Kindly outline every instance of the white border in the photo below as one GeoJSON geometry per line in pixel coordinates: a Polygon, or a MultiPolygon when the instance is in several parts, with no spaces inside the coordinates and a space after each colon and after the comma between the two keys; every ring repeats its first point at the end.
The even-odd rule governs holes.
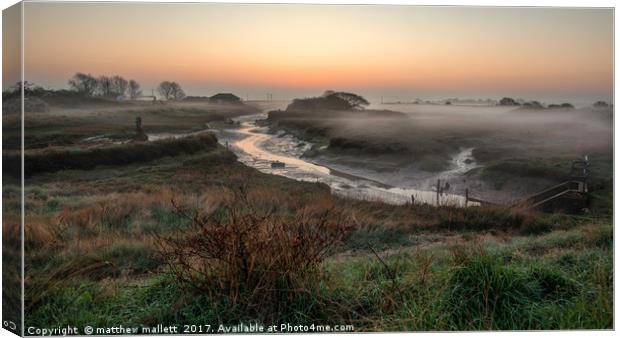
{"type": "MultiPolygon", "coordinates": [[[[400,0],[379,1],[357,0],[312,0],[308,1],[290,0],[275,1],[271,0],[245,0],[235,1],[227,0],[213,1],[143,0],[135,0],[131,2],[174,2],[178,3],[199,2],[240,3],[275,3],[310,4],[370,4],[395,5],[460,6],[458,5],[468,6],[535,7],[557,6],[566,7],[616,7],[616,1],[604,0],[591,0],[587,1],[581,0],[512,0],[508,1],[486,0],[453,0],[447,1],[443,0],[433,1],[400,0]]],[[[555,331],[533,332],[483,332],[462,332],[457,334],[461,337],[476,337],[480,335],[500,335],[504,337],[512,337],[526,335],[553,337],[588,337],[593,336],[610,337],[616,333],[612,331],[555,331]]],[[[618,190],[616,178],[620,171],[615,165],[615,160],[620,154],[616,141],[615,132],[619,126],[620,122],[614,118],[614,238],[615,240],[615,224],[617,224],[618,216],[616,212],[620,203],[615,197],[618,190]]],[[[615,255],[620,246],[618,242],[614,240],[614,328],[617,322],[617,314],[615,307],[618,302],[619,296],[615,291],[618,267],[615,255]]],[[[388,333],[372,335],[389,336],[415,335],[439,337],[451,335],[456,333],[388,333]]],[[[615,65],[618,60],[614,48],[614,103],[617,103],[618,91],[615,85],[616,73],[615,65]]],[[[3,9],[15,4],[15,0],[0,0],[3,9]]],[[[24,12],[22,7],[22,79],[24,75],[23,48],[23,18],[24,12]]],[[[15,337],[12,333],[3,329],[0,332],[0,337],[15,337]]],[[[614,46],[616,46],[618,36],[614,12],[614,46]]],[[[24,188],[22,175],[22,221],[24,206],[24,188]]],[[[85,2],[78,0],[65,0],[62,2],[85,2]]],[[[127,2],[119,0],[100,1],[101,2],[127,2]]],[[[23,146],[23,112],[22,114],[22,150],[23,146]]],[[[364,333],[347,334],[357,336],[365,335],[364,333]]],[[[2,178],[0,174],[0,186],[2,183],[2,178]]],[[[196,337],[179,335],[179,337],[196,337]]],[[[0,259],[0,270],[3,264],[0,259]]],[[[23,221],[22,223],[22,239],[23,237],[23,221]]],[[[326,336],[334,336],[334,334],[326,334],[326,336]]],[[[0,167],[3,162],[0,157],[0,167]]],[[[22,330],[24,325],[22,315],[22,330]]],[[[2,140],[0,136],[0,149],[2,140]]],[[[22,283],[22,296],[23,294],[23,281],[22,283]]],[[[26,2],[38,2],[30,0],[26,2]]],[[[2,126],[0,120],[0,132],[2,126]]],[[[0,213],[2,208],[0,203],[0,213]]]]}

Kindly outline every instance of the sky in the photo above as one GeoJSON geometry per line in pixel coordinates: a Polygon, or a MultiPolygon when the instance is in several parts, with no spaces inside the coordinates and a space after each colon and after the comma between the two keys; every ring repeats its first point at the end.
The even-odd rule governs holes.
{"type": "Polygon", "coordinates": [[[180,83],[188,95],[212,95],[218,92],[232,92],[245,99],[263,99],[270,92],[276,100],[318,95],[327,89],[353,91],[373,99],[400,100],[453,97],[480,98],[510,96],[550,101],[586,102],[600,99],[611,100],[613,87],[613,9],[441,7],[350,5],[272,5],[125,3],[32,3],[24,4],[24,63],[26,79],[49,88],[66,88],[68,79],[77,71],[94,74],[121,75],[138,81],[147,93],[161,81],[170,80],[180,83]]]}

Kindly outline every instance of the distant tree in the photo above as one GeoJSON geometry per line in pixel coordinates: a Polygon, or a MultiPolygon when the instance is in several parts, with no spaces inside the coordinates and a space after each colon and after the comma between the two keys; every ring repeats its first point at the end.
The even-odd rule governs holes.
{"type": "Polygon", "coordinates": [[[504,106],[516,106],[520,104],[517,102],[512,98],[508,97],[504,97],[499,101],[499,105],[504,106]]]}
{"type": "Polygon", "coordinates": [[[322,97],[327,97],[336,93],[335,91],[331,90],[327,90],[323,93],[322,97]]]}
{"type": "Polygon", "coordinates": [[[9,88],[9,92],[16,93],[20,93],[23,86],[24,92],[28,92],[32,90],[33,89],[35,85],[32,83],[28,81],[19,81],[14,85],[9,88]]]}
{"type": "Polygon", "coordinates": [[[364,98],[356,94],[344,92],[337,92],[329,90],[319,97],[299,99],[295,99],[292,103],[287,106],[287,111],[293,111],[298,110],[302,111],[331,110],[348,110],[361,108],[370,103],[364,98]]]}
{"type": "Polygon", "coordinates": [[[157,88],[158,93],[165,99],[167,100],[172,97],[172,82],[168,81],[162,81],[157,88]]]}
{"type": "Polygon", "coordinates": [[[112,92],[115,96],[124,96],[127,91],[128,85],[128,81],[121,76],[117,75],[116,75],[111,78],[111,82],[112,92]]]}
{"type": "Polygon", "coordinates": [[[328,96],[336,96],[345,101],[348,102],[352,109],[355,109],[362,108],[362,106],[366,106],[370,104],[369,103],[366,99],[359,95],[351,93],[345,92],[335,92],[328,96]]]}
{"type": "Polygon", "coordinates": [[[97,80],[97,89],[100,96],[107,97],[112,97],[114,93],[112,80],[109,76],[101,75],[97,80]]]}
{"type": "Polygon", "coordinates": [[[43,96],[47,95],[47,91],[43,88],[39,86],[37,86],[33,83],[28,81],[17,81],[14,85],[9,87],[2,92],[2,97],[5,99],[21,96],[22,92],[22,87],[24,95],[29,96],[43,96]]]}
{"type": "Polygon", "coordinates": [[[141,95],[142,95],[142,92],[140,88],[140,84],[136,81],[132,79],[132,80],[129,81],[128,88],[128,93],[131,99],[135,99],[141,95]]]}
{"type": "Polygon", "coordinates": [[[523,107],[534,109],[540,109],[544,108],[542,104],[538,101],[528,101],[530,102],[525,102],[523,105],[523,107]]]}
{"type": "Polygon", "coordinates": [[[98,83],[96,78],[91,75],[78,72],[68,81],[69,85],[72,90],[76,91],[80,94],[86,96],[92,96],[97,88],[98,83]]]}
{"type": "Polygon", "coordinates": [[[597,108],[605,108],[609,106],[609,104],[607,102],[603,101],[598,101],[594,103],[593,106],[597,108]]]}
{"type": "Polygon", "coordinates": [[[157,90],[160,95],[167,100],[180,100],[184,98],[185,94],[184,92],[178,83],[169,81],[163,81],[158,86],[157,90]]]}
{"type": "Polygon", "coordinates": [[[44,96],[50,93],[42,87],[34,84],[34,83],[27,81],[21,82],[23,81],[17,81],[14,85],[9,87],[8,89],[3,92],[3,96],[7,95],[11,95],[13,96],[17,95],[21,95],[22,87],[25,95],[44,96]]]}
{"type": "Polygon", "coordinates": [[[359,95],[351,93],[345,92],[338,92],[331,90],[326,90],[321,97],[324,98],[336,97],[345,101],[350,105],[350,109],[360,108],[363,106],[369,105],[369,103],[366,99],[359,95]]]}
{"type": "Polygon", "coordinates": [[[572,104],[568,103],[562,103],[561,106],[562,108],[573,109],[574,109],[574,106],[572,104]]]}

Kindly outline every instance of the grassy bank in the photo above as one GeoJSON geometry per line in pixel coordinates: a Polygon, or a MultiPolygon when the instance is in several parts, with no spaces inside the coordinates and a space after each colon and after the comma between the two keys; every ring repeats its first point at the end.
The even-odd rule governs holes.
{"type": "MultiPolygon", "coordinates": [[[[133,143],[125,145],[91,147],[74,149],[68,148],[26,152],[24,156],[24,175],[28,177],[37,174],[62,170],[91,170],[99,166],[107,166],[124,165],[139,162],[146,162],[168,156],[176,156],[182,154],[190,154],[217,148],[217,139],[211,134],[204,134],[199,136],[162,140],[144,143],[133,143]]],[[[3,172],[16,177],[21,176],[21,157],[19,153],[3,155],[3,172]]]]}
{"type": "Polygon", "coordinates": [[[34,176],[27,181],[26,258],[26,325],[144,325],[192,323],[231,324],[252,320],[268,325],[284,322],[299,324],[351,324],[359,331],[506,329],[611,328],[612,306],[612,226],[609,218],[556,215],[489,207],[464,209],[421,205],[401,207],[370,202],[348,201],[333,197],[325,185],[299,182],[260,173],[240,164],[226,149],[218,148],[162,158],[145,166],[140,163],[103,167],[87,171],[68,170],[34,176]],[[177,259],[188,255],[181,248],[212,250],[215,256],[233,254],[241,242],[247,250],[245,257],[255,262],[252,269],[243,268],[243,260],[233,266],[217,259],[197,260],[203,274],[188,276],[177,259]],[[265,274],[266,266],[277,267],[277,273],[265,274]],[[317,215],[324,215],[325,223],[316,224],[317,215]],[[172,237],[178,240],[176,248],[170,245],[172,237]],[[331,243],[326,247],[312,245],[316,243],[331,243]],[[311,232],[322,228],[339,230],[311,232]]]}
{"type": "MultiPolygon", "coordinates": [[[[103,134],[130,135],[136,115],[142,116],[145,129],[167,131],[204,129],[204,124],[237,112],[187,106],[183,109],[145,107],[89,111],[51,111],[28,122],[29,133],[54,144],[50,147],[28,147],[27,166],[33,170],[25,181],[26,327],[204,324],[211,325],[257,322],[265,324],[346,324],[359,331],[429,330],[612,328],[613,250],[611,163],[593,152],[593,179],[588,213],[580,215],[544,214],[535,211],[494,206],[462,208],[423,205],[397,206],[374,202],[347,200],[332,195],[325,184],[298,181],[262,173],[239,163],[233,153],[219,145],[211,135],[141,144],[83,144],[79,139],[103,134]]],[[[405,135],[404,140],[422,142],[413,147],[432,149],[430,163],[449,153],[446,149],[465,144],[491,149],[496,134],[482,134],[480,129],[455,130],[441,125],[415,125],[422,120],[405,121],[402,117],[376,118],[371,110],[357,125],[334,118],[309,121],[293,119],[277,123],[292,123],[287,130],[312,137],[344,152],[366,154],[366,146],[356,150],[348,144],[351,135],[361,141],[384,140],[386,129],[405,135]],[[307,130],[317,127],[318,135],[307,130]]],[[[493,178],[503,173],[512,175],[509,180],[560,174],[563,161],[574,154],[543,147],[539,149],[524,141],[508,147],[508,139],[516,135],[507,133],[488,158],[479,157],[489,170],[475,173],[493,178]],[[522,153],[547,161],[516,161],[522,153]],[[526,143],[527,150],[516,149],[526,143]]],[[[3,190],[3,237],[6,243],[19,243],[20,199],[19,182],[6,174],[3,190]]],[[[19,247],[5,245],[5,264],[18,261],[19,247]]],[[[19,285],[19,275],[5,269],[4,285],[19,285]]],[[[18,297],[6,297],[5,306],[17,308],[18,297]]]]}
{"type": "MultiPolygon", "coordinates": [[[[160,103],[156,104],[141,102],[121,102],[92,98],[99,103],[95,105],[90,99],[82,97],[83,103],[64,105],[50,99],[48,111],[43,113],[32,112],[26,113],[24,124],[24,149],[38,149],[50,147],[82,146],[87,138],[103,137],[111,141],[130,141],[135,133],[135,119],[140,116],[145,133],[176,132],[180,133],[203,130],[212,124],[225,123],[231,118],[242,115],[258,113],[258,109],[245,105],[230,105],[188,102],[160,103]]],[[[21,118],[17,115],[4,115],[3,120],[3,145],[5,149],[17,150],[21,148],[21,118]]]]}

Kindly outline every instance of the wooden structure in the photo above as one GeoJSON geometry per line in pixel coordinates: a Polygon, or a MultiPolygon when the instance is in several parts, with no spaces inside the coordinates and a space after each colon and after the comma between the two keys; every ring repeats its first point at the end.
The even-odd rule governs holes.
{"type": "MultiPolygon", "coordinates": [[[[553,186],[531,195],[509,206],[520,207],[531,209],[539,209],[545,211],[549,211],[557,209],[583,209],[585,200],[584,196],[588,191],[589,161],[588,156],[585,156],[583,160],[577,160],[572,162],[570,176],[570,180],[561,183],[553,186]]],[[[469,189],[465,189],[465,196],[466,200],[465,205],[470,201],[479,203],[483,205],[491,205],[498,204],[469,196],[469,189]]]]}
{"type": "Polygon", "coordinates": [[[280,169],[285,168],[285,163],[278,161],[276,161],[271,163],[271,168],[274,169],[280,169]]]}

